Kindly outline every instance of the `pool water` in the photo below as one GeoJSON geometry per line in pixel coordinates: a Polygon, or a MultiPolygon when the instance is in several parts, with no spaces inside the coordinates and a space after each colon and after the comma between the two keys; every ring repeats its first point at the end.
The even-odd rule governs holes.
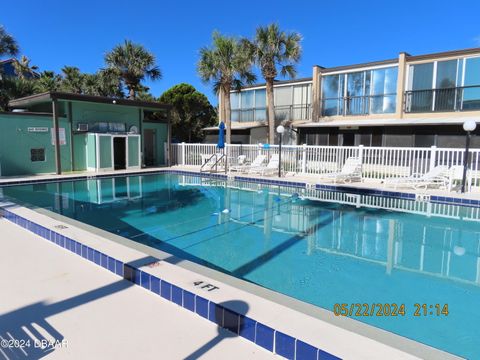
{"type": "Polygon", "coordinates": [[[421,203],[405,200],[254,184],[206,179],[200,177],[169,174],[150,175],[8,187],[2,189],[5,197],[44,208],[189,260],[221,271],[333,312],[335,304],[405,304],[405,315],[391,316],[355,316],[355,307],[352,318],[466,358],[480,358],[480,337],[477,329],[480,323],[480,209],[459,206],[421,203]],[[436,315],[436,303],[442,310],[447,303],[448,314],[436,315]],[[427,304],[415,317],[415,304],[427,304]]]}

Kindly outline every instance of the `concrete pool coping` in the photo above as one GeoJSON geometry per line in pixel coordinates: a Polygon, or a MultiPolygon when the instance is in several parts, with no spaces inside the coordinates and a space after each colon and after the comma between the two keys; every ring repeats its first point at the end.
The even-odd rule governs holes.
{"type": "MultiPolygon", "coordinates": [[[[126,263],[142,258],[146,258],[145,263],[136,264],[142,273],[157,277],[197,296],[204,298],[214,304],[228,304],[225,308],[250,318],[273,329],[277,333],[302,341],[341,358],[352,358],[379,359],[390,358],[459,359],[453,355],[349,318],[335,317],[332,312],[302,302],[259,286],[192,262],[174,257],[169,254],[105,231],[62,216],[44,209],[31,209],[14,204],[2,204],[8,211],[46,228],[126,263]],[[198,281],[221,288],[210,291],[194,285],[198,281]],[[249,308],[248,312],[235,305],[235,301],[239,304],[248,304],[249,308]]],[[[273,351],[277,350],[274,342],[273,351]]]]}

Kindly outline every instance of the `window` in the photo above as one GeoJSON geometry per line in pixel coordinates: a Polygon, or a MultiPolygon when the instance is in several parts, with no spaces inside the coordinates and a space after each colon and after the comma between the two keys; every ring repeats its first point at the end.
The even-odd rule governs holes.
{"type": "Polygon", "coordinates": [[[344,94],[344,84],[345,74],[339,74],[337,75],[333,75],[325,76],[322,80],[322,88],[323,96],[322,107],[324,116],[331,116],[336,115],[343,114],[343,101],[342,101],[344,94]]]}
{"type": "Polygon", "coordinates": [[[45,149],[43,148],[33,148],[30,150],[31,156],[31,161],[34,162],[41,162],[45,161],[45,149]]]}
{"type": "Polygon", "coordinates": [[[409,70],[409,85],[406,98],[406,112],[413,112],[449,111],[462,110],[473,110],[480,109],[480,57],[473,58],[462,58],[458,59],[410,65],[409,70]]]}
{"type": "Polygon", "coordinates": [[[231,106],[231,115],[232,121],[242,121],[246,122],[259,121],[266,121],[266,100],[265,89],[257,89],[255,90],[246,90],[239,92],[233,92],[230,94],[231,106]]]}
{"type": "Polygon", "coordinates": [[[322,116],[345,115],[354,115],[388,113],[393,113],[396,109],[396,92],[398,69],[397,67],[384,68],[334,75],[328,75],[322,78],[322,116]]]}
{"type": "Polygon", "coordinates": [[[480,109],[480,57],[476,58],[471,58],[465,59],[465,69],[463,97],[463,103],[462,110],[476,110],[480,109]]]}

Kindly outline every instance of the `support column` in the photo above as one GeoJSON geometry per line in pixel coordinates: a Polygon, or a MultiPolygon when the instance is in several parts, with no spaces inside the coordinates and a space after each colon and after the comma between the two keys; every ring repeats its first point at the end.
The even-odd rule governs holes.
{"type": "Polygon", "coordinates": [[[73,130],[74,132],[73,124],[73,120],[72,103],[68,101],[68,117],[70,125],[70,146],[71,166],[71,171],[73,172],[75,167],[74,160],[74,139],[73,130]]]}
{"type": "Polygon", "coordinates": [[[53,125],[54,136],[55,140],[55,158],[56,170],[56,174],[60,175],[61,173],[61,161],[60,150],[59,131],[58,110],[58,104],[57,99],[53,99],[52,102],[53,125]]]}
{"type": "Polygon", "coordinates": [[[397,87],[396,104],[396,110],[395,114],[397,118],[403,118],[404,110],[404,106],[406,86],[406,59],[408,54],[403,52],[399,54],[398,67],[397,87]]]}
{"type": "Polygon", "coordinates": [[[317,65],[313,67],[312,98],[312,105],[311,120],[314,122],[318,122],[320,118],[320,108],[321,86],[321,79],[322,75],[320,66],[317,65]]]}

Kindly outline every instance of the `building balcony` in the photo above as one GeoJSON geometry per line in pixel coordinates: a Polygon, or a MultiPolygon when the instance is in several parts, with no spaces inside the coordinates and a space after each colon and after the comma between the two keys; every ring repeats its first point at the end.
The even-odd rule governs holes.
{"type": "MultiPolygon", "coordinates": [[[[306,105],[295,105],[279,106],[275,106],[275,121],[288,121],[307,120],[311,120],[311,105],[310,104],[306,105]]],[[[233,122],[267,122],[267,108],[251,108],[249,109],[236,109],[231,111],[231,118],[233,122]]]]}
{"type": "Polygon", "coordinates": [[[464,87],[460,87],[437,89],[418,90],[406,91],[405,94],[405,113],[411,113],[438,112],[463,111],[469,111],[480,110],[480,86],[466,86],[464,87]]]}
{"type": "Polygon", "coordinates": [[[395,113],[396,94],[382,94],[380,95],[354,96],[349,96],[341,98],[326,98],[322,100],[322,108],[321,115],[322,117],[329,116],[340,116],[361,115],[395,113]]]}

